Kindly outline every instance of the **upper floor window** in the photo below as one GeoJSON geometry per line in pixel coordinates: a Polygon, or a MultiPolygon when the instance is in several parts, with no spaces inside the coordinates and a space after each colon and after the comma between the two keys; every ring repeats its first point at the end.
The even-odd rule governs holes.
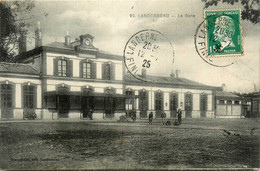
{"type": "Polygon", "coordinates": [[[67,61],[63,59],[59,59],[58,62],[58,76],[67,76],[67,61]]]}
{"type": "Polygon", "coordinates": [[[227,100],[227,105],[231,105],[232,103],[232,101],[231,100],[227,100]]]}
{"type": "Polygon", "coordinates": [[[107,64],[105,64],[105,68],[103,69],[105,69],[104,74],[105,79],[109,80],[112,78],[110,77],[111,67],[109,63],[107,64]]]}
{"type": "Polygon", "coordinates": [[[82,66],[83,68],[82,67],[83,73],[83,78],[91,78],[91,63],[89,62],[84,62],[82,66]]]}
{"type": "Polygon", "coordinates": [[[219,104],[225,104],[224,100],[219,100],[219,104]]]}
{"type": "Polygon", "coordinates": [[[239,101],[234,101],[234,104],[239,105],[239,101]]]}
{"type": "Polygon", "coordinates": [[[35,87],[31,85],[27,85],[23,86],[23,88],[24,100],[23,98],[24,102],[24,108],[34,108],[34,102],[35,104],[34,99],[34,91],[35,87]]]}

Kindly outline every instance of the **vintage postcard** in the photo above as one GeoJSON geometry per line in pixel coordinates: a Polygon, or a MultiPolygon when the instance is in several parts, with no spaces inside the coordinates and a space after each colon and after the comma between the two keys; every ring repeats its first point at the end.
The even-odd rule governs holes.
{"type": "Polygon", "coordinates": [[[77,170],[81,169],[92,170],[214,170],[259,170],[260,108],[259,74],[260,56],[260,30],[259,23],[260,5],[259,0],[191,0],[144,1],[138,0],[129,1],[119,0],[28,0],[20,1],[0,0],[0,161],[0,170],[77,170]]]}

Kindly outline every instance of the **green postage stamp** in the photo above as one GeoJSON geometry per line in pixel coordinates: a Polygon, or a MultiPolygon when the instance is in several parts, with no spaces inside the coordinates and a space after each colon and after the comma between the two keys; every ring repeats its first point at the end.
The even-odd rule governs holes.
{"type": "Polygon", "coordinates": [[[243,54],[242,39],[242,28],[240,23],[241,19],[240,9],[236,9],[234,10],[205,10],[204,13],[205,20],[206,26],[206,45],[207,49],[208,57],[235,56],[240,56],[243,54]]]}

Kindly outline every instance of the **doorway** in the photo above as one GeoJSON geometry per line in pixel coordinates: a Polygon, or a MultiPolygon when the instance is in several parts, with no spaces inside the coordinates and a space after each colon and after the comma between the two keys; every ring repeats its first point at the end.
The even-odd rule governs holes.
{"type": "Polygon", "coordinates": [[[207,95],[205,94],[201,94],[200,97],[200,116],[202,117],[206,117],[207,107],[207,95]]]}
{"type": "Polygon", "coordinates": [[[161,118],[161,114],[163,113],[163,103],[164,105],[163,100],[163,93],[161,92],[155,92],[155,108],[156,118],[161,118]]]}
{"type": "Polygon", "coordinates": [[[59,95],[58,98],[58,112],[59,118],[68,118],[69,108],[70,110],[70,105],[69,96],[67,95],[59,95]]]}
{"type": "Polygon", "coordinates": [[[105,97],[105,117],[108,118],[114,118],[114,108],[115,110],[114,103],[114,99],[111,97],[105,97]]]}
{"type": "Polygon", "coordinates": [[[178,101],[178,94],[176,93],[171,93],[170,96],[170,117],[172,118],[176,118],[177,117],[177,113],[178,101]]]}
{"type": "Polygon", "coordinates": [[[83,119],[84,118],[92,119],[92,117],[94,106],[94,97],[92,96],[83,96],[81,102],[81,107],[83,115],[83,119]]]}
{"type": "Polygon", "coordinates": [[[191,93],[187,93],[186,95],[185,93],[185,117],[188,117],[186,118],[191,117],[192,117],[192,94],[191,93]]]}
{"type": "Polygon", "coordinates": [[[139,91],[139,106],[140,114],[140,118],[147,118],[148,104],[148,93],[149,92],[145,91],[141,90],[143,91],[139,91]]]}

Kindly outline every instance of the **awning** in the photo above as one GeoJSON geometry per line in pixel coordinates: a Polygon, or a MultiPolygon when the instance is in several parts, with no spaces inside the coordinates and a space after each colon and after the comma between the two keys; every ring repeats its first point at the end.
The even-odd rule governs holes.
{"type": "Polygon", "coordinates": [[[45,97],[46,96],[57,95],[62,95],[77,96],[83,96],[98,97],[117,97],[126,98],[126,95],[122,94],[112,94],[96,93],[90,93],[74,92],[65,93],[54,91],[50,91],[48,92],[44,92],[45,97]]]}

